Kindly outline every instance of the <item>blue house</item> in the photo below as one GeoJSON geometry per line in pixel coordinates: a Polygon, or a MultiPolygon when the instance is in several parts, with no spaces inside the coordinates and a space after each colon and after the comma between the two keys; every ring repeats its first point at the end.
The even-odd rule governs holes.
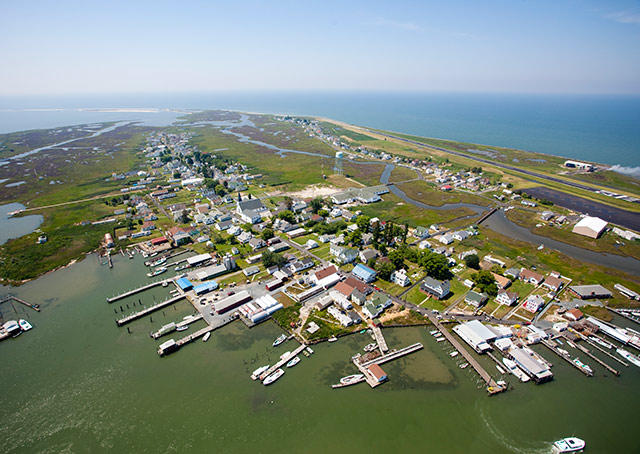
{"type": "Polygon", "coordinates": [[[375,280],[376,276],[376,271],[362,264],[357,264],[352,272],[353,275],[364,282],[369,283],[375,280]]]}

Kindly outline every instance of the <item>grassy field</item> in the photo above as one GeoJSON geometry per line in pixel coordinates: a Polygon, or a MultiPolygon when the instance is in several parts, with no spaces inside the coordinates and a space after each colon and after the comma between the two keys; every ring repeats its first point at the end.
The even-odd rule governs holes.
{"type": "Polygon", "coordinates": [[[441,207],[445,204],[462,203],[467,203],[486,206],[493,202],[480,196],[464,192],[458,191],[445,192],[438,189],[433,185],[421,180],[399,184],[396,186],[412,199],[417,200],[426,204],[433,206],[441,207]]]}

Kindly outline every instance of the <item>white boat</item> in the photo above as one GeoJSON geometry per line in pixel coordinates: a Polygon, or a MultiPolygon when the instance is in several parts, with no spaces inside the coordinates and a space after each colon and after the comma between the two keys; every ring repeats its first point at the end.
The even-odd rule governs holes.
{"type": "Polygon", "coordinates": [[[277,339],[273,340],[275,341],[271,344],[275,347],[283,343],[287,338],[286,334],[282,334],[277,339]]]}
{"type": "Polygon", "coordinates": [[[287,359],[292,354],[290,353],[292,352],[288,351],[286,352],[281,355],[280,354],[280,359],[283,360],[287,359]]]}
{"type": "Polygon", "coordinates": [[[154,277],[167,271],[167,268],[165,267],[159,267],[159,268],[152,272],[148,273],[147,274],[148,277],[154,277]]]}
{"type": "Polygon", "coordinates": [[[449,356],[453,358],[457,356],[458,356],[459,352],[458,351],[454,351],[450,353],[449,356]]]}
{"type": "Polygon", "coordinates": [[[469,364],[465,362],[466,363],[464,363],[459,366],[462,369],[466,369],[464,368],[468,367],[469,364]]]}
{"type": "Polygon", "coordinates": [[[377,348],[377,344],[375,343],[371,343],[367,345],[362,349],[366,352],[370,352],[373,351],[377,348]]]}
{"type": "Polygon", "coordinates": [[[623,349],[619,348],[615,350],[617,353],[630,362],[638,367],[640,367],[640,358],[623,349]]]}
{"type": "Polygon", "coordinates": [[[503,368],[496,364],[496,367],[498,371],[502,374],[505,374],[506,372],[503,368]]]}
{"type": "Polygon", "coordinates": [[[586,444],[583,440],[575,437],[568,437],[554,442],[554,447],[556,451],[560,453],[573,452],[579,451],[585,448],[586,444]]]}
{"type": "Polygon", "coordinates": [[[153,267],[158,266],[164,264],[167,260],[166,256],[161,258],[153,262],[150,266],[153,267]]]}
{"type": "Polygon", "coordinates": [[[343,384],[349,384],[360,381],[364,378],[364,374],[354,374],[352,375],[346,376],[340,379],[340,383],[343,384]]]}
{"type": "Polygon", "coordinates": [[[589,374],[593,374],[593,370],[586,364],[580,361],[578,357],[574,358],[572,362],[589,373],[589,374]]]}
{"type": "Polygon", "coordinates": [[[314,349],[313,351],[309,345],[308,347],[307,345],[306,350],[309,354],[313,354],[314,353],[314,349]]]}
{"type": "Polygon", "coordinates": [[[433,330],[429,332],[432,336],[434,336],[438,333],[440,332],[437,330],[433,330]]]}
{"type": "Polygon", "coordinates": [[[436,338],[437,342],[441,342],[447,340],[443,337],[440,337],[436,338]]]}
{"type": "Polygon", "coordinates": [[[266,365],[260,367],[253,372],[251,376],[252,380],[257,380],[260,376],[261,375],[269,369],[270,365],[266,365]]]}
{"type": "Polygon", "coordinates": [[[570,357],[570,353],[566,350],[561,348],[557,348],[557,351],[561,353],[562,355],[566,357],[570,357]]]}
{"type": "Polygon", "coordinates": [[[184,326],[180,326],[176,327],[176,331],[184,331],[188,329],[190,327],[187,325],[182,325],[184,326]]]}
{"type": "Polygon", "coordinates": [[[285,373],[283,369],[279,368],[274,372],[270,375],[264,379],[263,384],[265,385],[269,385],[271,384],[280,378],[285,373]]]}
{"type": "Polygon", "coordinates": [[[608,349],[612,349],[614,346],[608,342],[607,342],[600,338],[596,336],[589,336],[588,339],[608,349]]]}
{"type": "Polygon", "coordinates": [[[203,342],[207,342],[211,336],[211,332],[207,332],[204,336],[203,338],[203,342]]]}
{"type": "Polygon", "coordinates": [[[300,362],[300,358],[297,356],[294,357],[294,358],[289,361],[286,365],[287,368],[290,368],[294,366],[300,362]]]}
{"type": "Polygon", "coordinates": [[[328,341],[329,342],[334,342],[338,340],[338,338],[334,336],[333,336],[329,338],[328,341]]]}
{"type": "Polygon", "coordinates": [[[508,368],[509,372],[516,376],[521,382],[528,382],[530,379],[528,375],[518,368],[515,362],[506,358],[503,358],[503,364],[508,368]]]}
{"type": "Polygon", "coordinates": [[[3,324],[3,328],[11,335],[15,337],[16,336],[22,333],[22,331],[19,324],[15,321],[14,320],[10,320],[3,324]]]}
{"type": "Polygon", "coordinates": [[[33,328],[33,326],[27,321],[23,319],[19,319],[19,325],[22,331],[27,331],[33,328]]]}

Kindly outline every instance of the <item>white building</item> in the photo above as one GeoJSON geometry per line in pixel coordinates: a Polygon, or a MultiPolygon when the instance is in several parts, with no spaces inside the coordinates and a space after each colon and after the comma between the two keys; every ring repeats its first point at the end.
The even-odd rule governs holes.
{"type": "Polygon", "coordinates": [[[607,222],[599,218],[595,217],[586,216],[577,223],[573,228],[572,232],[592,238],[596,239],[600,236],[607,226],[607,222]]]}
{"type": "Polygon", "coordinates": [[[391,281],[392,282],[403,287],[405,287],[411,284],[411,280],[410,279],[407,275],[405,269],[401,269],[393,272],[390,277],[391,281]]]}

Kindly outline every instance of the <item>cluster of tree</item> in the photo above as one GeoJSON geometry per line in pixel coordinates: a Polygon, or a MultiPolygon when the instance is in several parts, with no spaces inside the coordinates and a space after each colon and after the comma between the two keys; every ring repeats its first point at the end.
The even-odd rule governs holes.
{"type": "Polygon", "coordinates": [[[125,201],[130,199],[130,195],[126,194],[125,195],[118,197],[114,197],[110,199],[105,200],[104,203],[108,206],[116,206],[123,203],[125,201]]]}
{"type": "Polygon", "coordinates": [[[481,292],[485,293],[490,296],[496,296],[498,291],[496,284],[496,280],[489,270],[481,270],[472,275],[471,278],[475,285],[481,292]]]}
{"type": "Polygon", "coordinates": [[[219,196],[224,196],[227,192],[227,187],[228,183],[226,181],[220,184],[217,180],[210,178],[205,178],[204,184],[207,189],[213,190],[219,196]]]}
{"type": "Polygon", "coordinates": [[[274,231],[270,228],[265,228],[261,233],[261,238],[265,241],[267,241],[275,236],[274,231]]]}
{"type": "Polygon", "coordinates": [[[479,174],[483,172],[483,171],[482,167],[471,167],[470,170],[470,172],[477,174],[479,174]]]}
{"type": "Polygon", "coordinates": [[[277,217],[290,223],[291,224],[295,224],[296,220],[295,214],[291,211],[287,209],[280,212],[277,217]]]}
{"type": "Polygon", "coordinates": [[[473,255],[467,255],[464,259],[465,265],[470,268],[478,270],[480,266],[479,257],[475,254],[471,254],[473,255]]]}
{"type": "Polygon", "coordinates": [[[449,268],[448,261],[445,256],[429,251],[420,251],[403,244],[397,248],[388,253],[386,260],[378,260],[371,264],[377,272],[379,277],[388,281],[392,272],[406,267],[405,260],[416,264],[423,268],[427,273],[431,277],[442,280],[451,278],[452,274],[449,268]]]}
{"type": "Polygon", "coordinates": [[[282,267],[286,262],[286,260],[283,255],[268,250],[263,252],[261,258],[262,263],[265,268],[268,268],[274,266],[282,267]]]}
{"type": "Polygon", "coordinates": [[[346,222],[342,220],[330,223],[320,222],[311,222],[306,224],[307,226],[312,228],[312,231],[320,235],[329,234],[335,234],[340,231],[346,229],[346,222]]]}

